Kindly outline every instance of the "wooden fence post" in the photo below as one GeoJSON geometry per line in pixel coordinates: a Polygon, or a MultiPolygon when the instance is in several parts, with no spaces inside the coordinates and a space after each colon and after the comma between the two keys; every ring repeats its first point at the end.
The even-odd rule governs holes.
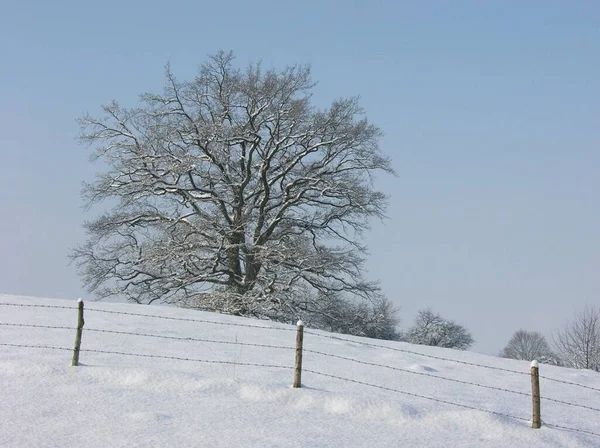
{"type": "Polygon", "coordinates": [[[79,357],[81,342],[83,326],[84,326],[84,315],[83,317],[84,305],[83,301],[80,297],[78,300],[78,322],[76,332],[75,344],[73,354],[72,362],[71,366],[79,366],[79,357]]]}
{"type": "Polygon", "coordinates": [[[304,326],[302,321],[298,321],[297,324],[296,347],[295,362],[294,379],[293,388],[301,388],[302,359],[303,341],[303,332],[304,326]]]}
{"type": "Polygon", "coordinates": [[[539,375],[539,367],[538,362],[535,360],[531,362],[531,376],[532,392],[533,408],[533,412],[532,429],[539,429],[541,426],[540,394],[539,375]]]}

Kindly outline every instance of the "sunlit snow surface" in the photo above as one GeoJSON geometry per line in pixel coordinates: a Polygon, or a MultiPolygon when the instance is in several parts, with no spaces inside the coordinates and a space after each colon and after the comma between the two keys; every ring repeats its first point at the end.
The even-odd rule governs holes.
{"type": "MultiPolygon", "coordinates": [[[[311,447],[600,447],[600,437],[543,426],[539,431],[529,428],[531,423],[306,372],[302,374],[303,389],[292,389],[296,326],[160,306],[142,306],[87,301],[79,367],[70,367],[71,351],[0,346],[0,447],[11,447],[311,447]],[[287,366],[283,369],[97,353],[85,350],[100,350],[204,360],[287,366]],[[234,345],[93,332],[90,328],[174,337],[228,341],[234,345]],[[91,309],[213,321],[218,324],[160,319],[95,312],[91,309]],[[234,342],[287,347],[291,349],[240,346],[234,342]],[[280,328],[285,331],[227,325],[232,323],[280,328]]],[[[349,341],[318,337],[306,327],[303,348],[406,370],[401,371],[305,352],[302,366],[306,369],[525,419],[531,418],[531,397],[431,378],[437,376],[527,393],[531,393],[530,362],[506,360],[472,353],[336,335],[349,341]],[[521,375],[359,344],[362,342],[527,373],[521,375]]],[[[0,296],[0,302],[72,307],[67,309],[0,306],[0,323],[75,327],[77,322],[76,301],[0,296]]],[[[559,368],[541,364],[541,396],[600,409],[600,392],[544,380],[544,376],[600,389],[600,373],[559,368]]],[[[42,345],[72,348],[76,330],[31,328],[0,325],[0,344],[42,345]]],[[[551,402],[542,399],[542,422],[600,433],[600,412],[551,402]]]]}

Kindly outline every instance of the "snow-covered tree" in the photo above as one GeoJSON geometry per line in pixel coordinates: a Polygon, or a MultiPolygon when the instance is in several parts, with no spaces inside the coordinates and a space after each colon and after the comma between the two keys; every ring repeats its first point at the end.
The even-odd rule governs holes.
{"type": "Polygon", "coordinates": [[[565,366],[581,369],[588,369],[600,371],[600,309],[592,307],[586,307],[583,311],[576,315],[574,319],[566,324],[563,330],[554,335],[553,340],[555,349],[565,366]]]}
{"type": "Polygon", "coordinates": [[[252,64],[244,70],[235,68],[233,54],[221,52],[209,58],[192,81],[178,81],[167,66],[164,92],[141,94],[139,106],[128,110],[115,102],[103,107],[104,117],[96,118],[87,115],[82,118],[82,140],[93,146],[94,156],[107,168],[91,183],[85,185],[83,195],[90,206],[104,201],[113,208],[85,225],[89,240],[72,253],[86,286],[101,298],[118,294],[138,303],[160,302],[191,304],[203,309],[283,320],[321,309],[320,301],[342,294],[376,302],[383,297],[377,282],[366,280],[363,267],[366,248],[360,241],[372,218],[383,218],[388,197],[372,186],[376,172],[393,173],[389,159],[379,151],[380,129],[368,122],[356,98],[340,99],[321,111],[310,104],[312,83],[308,67],[294,66],[278,71],[252,64]]]}
{"type": "Polygon", "coordinates": [[[555,365],[559,364],[558,359],[549,346],[545,338],[541,333],[523,330],[518,330],[511,337],[507,345],[500,354],[501,357],[520,360],[529,360],[527,361],[537,360],[544,363],[555,365]]]}
{"type": "Polygon", "coordinates": [[[399,309],[386,299],[379,299],[373,302],[361,301],[353,301],[339,297],[333,297],[327,300],[322,299],[320,309],[303,319],[312,327],[334,332],[387,340],[400,340],[401,336],[397,328],[400,322],[398,315],[399,309]]]}
{"type": "Polygon", "coordinates": [[[406,341],[411,343],[423,345],[434,346],[464,350],[468,349],[474,342],[470,333],[462,326],[451,320],[445,319],[430,309],[426,309],[418,312],[417,316],[413,325],[407,332],[405,336],[406,341]]]}

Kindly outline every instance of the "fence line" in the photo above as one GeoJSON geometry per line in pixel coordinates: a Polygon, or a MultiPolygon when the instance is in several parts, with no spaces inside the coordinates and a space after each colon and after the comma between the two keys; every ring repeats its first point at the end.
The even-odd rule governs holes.
{"type": "MultiPolygon", "coordinates": [[[[305,331],[305,333],[318,337],[342,341],[370,347],[379,348],[399,352],[411,354],[428,358],[488,369],[507,372],[515,374],[529,376],[529,373],[500,367],[486,365],[426,354],[410,350],[353,340],[336,336],[320,334],[310,331],[305,331]]],[[[232,326],[261,329],[284,331],[296,331],[295,329],[264,326],[245,324],[229,323],[198,319],[182,318],[125,312],[88,308],[87,311],[104,313],[171,320],[205,323],[217,325],[232,326]]],[[[51,305],[23,304],[0,302],[0,306],[28,307],[43,308],[66,309],[75,309],[75,307],[51,305]]],[[[566,381],[540,375],[541,379],[559,383],[583,388],[600,392],[600,388],[597,388],[573,382],[566,381]]]]}
{"type": "MultiPolygon", "coordinates": [[[[385,368],[392,370],[433,378],[468,385],[499,391],[510,393],[523,396],[531,397],[531,394],[523,392],[492,386],[461,380],[431,374],[423,372],[418,372],[408,369],[360,360],[339,355],[330,354],[318,351],[308,349],[304,349],[304,353],[311,353],[327,357],[331,357],[371,366],[385,368]]],[[[541,397],[543,400],[600,412],[600,408],[596,408],[547,397],[541,397]]]]}
{"type": "MultiPolygon", "coordinates": [[[[141,317],[212,324],[239,327],[287,331],[297,331],[297,347],[279,345],[261,344],[197,338],[171,336],[94,328],[88,328],[84,330],[93,332],[196,342],[249,346],[272,349],[296,350],[296,354],[304,352],[348,361],[360,364],[412,374],[529,397],[533,396],[528,393],[421,372],[417,372],[409,369],[371,362],[334,354],[302,348],[301,331],[304,325],[298,321],[298,328],[294,329],[211,321],[202,319],[193,319],[103,310],[93,308],[86,311],[141,317]]],[[[104,354],[185,361],[213,364],[223,364],[266,368],[295,369],[295,387],[301,387],[297,359],[295,367],[264,363],[212,360],[173,356],[169,356],[94,349],[79,349],[76,342],[76,351],[104,354]]],[[[431,397],[424,396],[410,392],[304,368],[305,372],[330,378],[380,389],[446,404],[529,422],[529,419],[431,397]]],[[[308,331],[304,333],[319,337],[415,355],[472,366],[530,376],[529,373],[421,353],[409,350],[381,345],[308,331]]],[[[75,327],[0,322],[0,326],[69,330],[75,327]]],[[[0,346],[70,351],[70,348],[42,345],[0,343],[0,346]]],[[[556,399],[548,397],[540,397],[544,401],[600,412],[599,408],[556,399]]],[[[66,309],[75,310],[75,307],[48,305],[19,304],[0,302],[0,306],[9,306],[66,309]]],[[[600,389],[576,383],[545,377],[539,377],[543,379],[597,391],[600,389]]],[[[552,424],[546,424],[552,427],[596,436],[600,435],[594,432],[552,424]]],[[[83,326],[83,302],[79,302],[81,325],[77,324],[79,332],[83,326]]]]}
{"type": "MultiPolygon", "coordinates": [[[[530,373],[505,368],[480,364],[448,358],[417,352],[410,350],[370,343],[361,341],[357,341],[332,335],[326,335],[317,333],[310,331],[306,331],[304,333],[323,338],[342,341],[370,347],[379,348],[392,351],[411,354],[433,359],[439,360],[488,369],[507,372],[515,374],[530,376],[530,373]]],[[[540,378],[543,379],[555,382],[579,387],[600,392],[600,388],[596,388],[589,386],[567,381],[560,380],[540,375],[540,378]]]]}
{"type": "MultiPolygon", "coordinates": [[[[413,397],[427,400],[462,408],[504,417],[520,421],[529,422],[530,419],[513,415],[444,400],[417,394],[397,389],[356,380],[316,371],[309,369],[303,369],[304,372],[325,377],[397,393],[413,397]]],[[[231,361],[209,360],[168,356],[123,352],[103,350],[87,349],[80,351],[87,352],[115,355],[165,359],[213,364],[221,364],[268,368],[293,369],[293,367],[287,366],[268,364],[237,362],[231,361]]],[[[71,351],[71,348],[42,345],[0,343],[0,346],[4,346],[22,348],[32,348],[71,351]]],[[[544,425],[555,428],[600,437],[600,433],[548,423],[544,421],[544,425]]]]}
{"type": "MultiPolygon", "coordinates": [[[[364,361],[352,358],[308,349],[304,349],[304,353],[310,353],[322,356],[335,358],[366,365],[384,368],[397,371],[468,385],[524,396],[530,397],[531,394],[523,392],[456,379],[431,374],[423,372],[416,372],[409,369],[364,361]]],[[[262,348],[295,350],[295,347],[230,341],[185,337],[180,337],[159,335],[122,331],[91,328],[87,328],[86,331],[102,333],[148,337],[163,339],[220,344],[257,347],[262,348]]],[[[28,324],[20,324],[0,322],[0,326],[7,326],[33,328],[73,330],[75,327],[28,324]]],[[[540,397],[545,401],[557,403],[590,410],[600,412],[600,408],[596,408],[588,406],[547,397],[540,397]]]]}

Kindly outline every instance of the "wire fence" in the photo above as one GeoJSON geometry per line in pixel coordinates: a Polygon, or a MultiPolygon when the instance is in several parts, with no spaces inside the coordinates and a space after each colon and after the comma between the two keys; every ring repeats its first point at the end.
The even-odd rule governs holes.
{"type": "MultiPolygon", "coordinates": [[[[343,356],[326,353],[308,349],[302,349],[306,353],[310,353],[349,361],[355,363],[399,371],[415,375],[423,376],[451,382],[473,386],[503,392],[524,396],[531,397],[531,394],[519,391],[512,390],[473,382],[465,381],[424,372],[416,372],[412,370],[393,366],[365,361],[343,356]]],[[[600,408],[596,408],[589,406],[564,401],[547,397],[541,397],[546,401],[558,403],[575,407],[592,410],[600,412],[600,408]]]]}
{"type": "MultiPolygon", "coordinates": [[[[363,365],[426,378],[526,397],[532,397],[531,393],[438,375],[431,373],[415,371],[407,368],[373,362],[302,347],[302,334],[296,341],[296,346],[292,346],[247,342],[216,339],[175,336],[101,328],[85,327],[85,331],[100,334],[109,334],[142,338],[151,338],[187,342],[196,342],[206,344],[219,344],[243,347],[254,347],[262,349],[296,351],[296,357],[300,356],[300,371],[314,375],[431,401],[447,405],[486,413],[529,423],[531,419],[440,398],[422,395],[406,390],[341,376],[301,367],[302,353],[346,361],[355,364],[363,365]]],[[[18,348],[26,348],[43,350],[72,351],[77,354],[77,360],[80,353],[91,353],[203,363],[289,370],[299,370],[298,359],[295,366],[268,363],[232,361],[216,359],[204,359],[148,353],[137,353],[118,350],[109,350],[74,347],[76,349],[42,344],[17,344],[0,342],[0,346],[18,348]]],[[[410,354],[426,358],[515,374],[530,376],[531,372],[526,372],[433,355],[403,348],[371,343],[312,331],[305,331],[307,335],[381,349],[410,354]]],[[[89,308],[85,312],[100,313],[187,322],[289,332],[297,332],[297,329],[227,322],[220,322],[203,319],[184,318],[89,308]]],[[[80,307],[81,316],[78,327],[68,326],[10,322],[0,322],[0,327],[16,327],[49,330],[76,330],[81,332],[83,325],[83,302],[80,307]]],[[[540,397],[544,401],[600,413],[600,408],[584,404],[571,402],[550,397],[540,397]]],[[[0,306],[14,307],[67,309],[72,311],[75,307],[52,305],[25,304],[0,302],[0,306]]],[[[578,383],[541,376],[538,378],[562,384],[600,392],[599,388],[578,383]]],[[[576,428],[544,422],[545,426],[600,437],[600,433],[576,428]]]]}
{"type": "MultiPolygon", "coordinates": [[[[432,359],[455,363],[465,365],[493,370],[528,376],[531,375],[527,372],[519,371],[500,367],[481,364],[443,357],[405,349],[360,341],[358,341],[337,336],[313,332],[311,331],[306,331],[306,334],[327,339],[342,341],[354,344],[398,352],[410,354],[432,359]]],[[[554,382],[583,388],[600,392],[600,388],[597,388],[573,382],[566,381],[544,376],[540,376],[539,378],[554,382]]]]}
{"type": "MultiPolygon", "coordinates": [[[[117,315],[133,316],[166,320],[212,324],[216,325],[242,327],[268,330],[272,330],[288,332],[295,332],[295,329],[245,324],[222,322],[218,322],[209,320],[185,318],[147,314],[124,312],[110,310],[106,310],[94,308],[86,308],[86,311],[117,315]]],[[[24,307],[41,308],[68,309],[73,310],[75,307],[47,305],[25,304],[8,303],[6,302],[0,302],[0,306],[24,307]]]]}
{"type": "MultiPolygon", "coordinates": [[[[182,341],[197,342],[246,346],[258,347],[263,348],[280,349],[295,350],[295,347],[253,343],[248,343],[236,341],[229,341],[199,338],[170,336],[144,333],[102,329],[92,328],[86,328],[85,331],[90,332],[124,335],[155,338],[159,339],[176,340],[182,341]]],[[[42,325],[36,324],[24,324],[0,322],[0,326],[7,326],[31,328],[57,329],[70,330],[76,330],[75,327],[42,325]]]]}

